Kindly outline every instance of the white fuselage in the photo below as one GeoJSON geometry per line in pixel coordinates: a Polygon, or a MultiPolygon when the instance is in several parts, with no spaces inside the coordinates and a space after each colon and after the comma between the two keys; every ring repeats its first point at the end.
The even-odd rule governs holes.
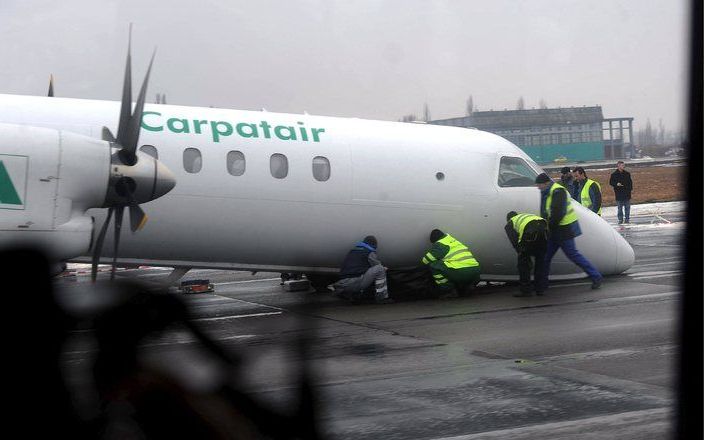
{"type": "MultiPolygon", "coordinates": [[[[515,145],[496,135],[472,129],[354,119],[162,105],[146,105],[139,145],[153,145],[158,151],[158,160],[174,172],[176,187],[163,197],[141,206],[150,218],[145,228],[136,234],[122,234],[119,261],[180,266],[310,272],[335,271],[352,244],[370,233],[378,237],[380,257],[389,268],[418,265],[432,229],[440,228],[467,244],[480,262],[484,279],[516,279],[516,255],[504,232],[507,211],[539,213],[540,193],[534,186],[501,187],[497,184],[501,157],[522,158],[537,174],[542,170],[515,145]],[[191,174],[184,169],[184,151],[191,147],[201,152],[201,171],[191,174]],[[283,178],[273,178],[270,161],[273,154],[286,155],[289,173],[283,178]],[[328,181],[317,181],[313,175],[313,158],[325,157],[331,166],[328,181]],[[234,175],[227,170],[228,152],[241,152],[245,160],[244,174],[234,175]]],[[[0,123],[53,128],[99,138],[103,125],[115,132],[119,111],[119,102],[0,95],[0,123]]],[[[602,218],[576,205],[583,234],[577,241],[578,248],[605,274],[620,273],[633,263],[633,250],[602,218]]],[[[583,273],[559,253],[552,266],[552,275],[577,276],[583,273]]],[[[106,209],[92,209],[87,212],[101,225],[106,209]]],[[[110,256],[112,247],[108,233],[104,255],[110,256]]],[[[88,163],[84,166],[110,166],[88,163]]]]}

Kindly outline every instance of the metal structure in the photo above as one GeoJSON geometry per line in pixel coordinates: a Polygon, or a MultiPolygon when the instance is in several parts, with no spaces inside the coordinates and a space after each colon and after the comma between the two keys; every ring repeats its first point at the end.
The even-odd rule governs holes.
{"type": "Polygon", "coordinates": [[[635,156],[635,149],[633,141],[634,137],[633,132],[633,118],[605,118],[602,123],[602,127],[604,143],[604,159],[631,158],[635,156]]]}
{"type": "Polygon", "coordinates": [[[475,128],[497,134],[516,144],[538,163],[592,161],[624,157],[626,152],[632,152],[632,118],[604,118],[601,106],[581,107],[473,112],[470,116],[431,121],[432,124],[475,128]]]}

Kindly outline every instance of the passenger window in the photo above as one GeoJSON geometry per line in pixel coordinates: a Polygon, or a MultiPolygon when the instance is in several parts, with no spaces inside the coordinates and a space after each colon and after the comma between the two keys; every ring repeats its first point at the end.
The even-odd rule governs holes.
{"type": "Polygon", "coordinates": [[[186,172],[191,173],[197,173],[201,171],[202,165],[202,158],[201,153],[198,149],[194,148],[187,148],[183,154],[183,165],[186,172]]]}
{"type": "Polygon", "coordinates": [[[246,167],[246,162],[245,157],[243,153],[239,151],[230,151],[227,155],[227,169],[229,173],[234,176],[240,176],[244,174],[246,167]]]}
{"type": "Polygon", "coordinates": [[[312,166],[312,170],[314,178],[318,181],[327,181],[330,177],[330,163],[328,159],[322,156],[318,156],[313,159],[312,166]]]}
{"type": "Polygon", "coordinates": [[[535,183],[535,179],[538,174],[534,169],[530,167],[526,161],[517,157],[501,157],[498,179],[498,185],[501,187],[532,187],[535,183]]]}
{"type": "Polygon", "coordinates": [[[282,154],[276,153],[270,157],[270,171],[273,177],[280,179],[285,178],[288,173],[288,161],[286,156],[282,154]]]}
{"type": "Polygon", "coordinates": [[[154,146],[145,144],[140,147],[139,150],[144,153],[158,160],[158,152],[156,148],[154,146]]]}

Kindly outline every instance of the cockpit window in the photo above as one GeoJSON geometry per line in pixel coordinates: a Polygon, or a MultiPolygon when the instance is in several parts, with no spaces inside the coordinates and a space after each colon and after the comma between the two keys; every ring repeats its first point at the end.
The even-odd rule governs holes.
{"type": "Polygon", "coordinates": [[[535,179],[538,174],[534,169],[530,167],[526,161],[521,158],[515,157],[502,157],[500,161],[498,180],[498,185],[501,187],[529,187],[535,185],[535,179]]]}

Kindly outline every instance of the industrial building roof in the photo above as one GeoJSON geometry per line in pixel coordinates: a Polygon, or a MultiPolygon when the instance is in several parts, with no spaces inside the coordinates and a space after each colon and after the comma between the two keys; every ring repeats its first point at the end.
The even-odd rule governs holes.
{"type": "Polygon", "coordinates": [[[429,123],[440,125],[448,125],[470,127],[488,131],[512,128],[574,124],[585,124],[600,123],[604,120],[601,106],[587,107],[556,108],[544,109],[510,110],[498,111],[476,111],[469,116],[432,121],[429,123]]]}

